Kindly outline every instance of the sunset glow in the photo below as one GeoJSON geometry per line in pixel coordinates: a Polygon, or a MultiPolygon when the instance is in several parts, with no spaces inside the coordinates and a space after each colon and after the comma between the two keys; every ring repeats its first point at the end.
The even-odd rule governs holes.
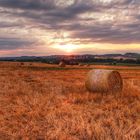
{"type": "Polygon", "coordinates": [[[80,48],[80,46],[71,44],[67,44],[63,45],[57,45],[53,47],[60,50],[62,50],[64,52],[68,53],[72,53],[79,48],[80,48]]]}
{"type": "Polygon", "coordinates": [[[138,0],[96,0],[70,0],[66,1],[62,0],[38,0],[36,1],[32,0],[2,0],[0,3],[0,56],[10,56],[33,55],[38,55],[73,54],[81,54],[88,53],[92,54],[117,53],[136,52],[140,53],[140,15],[139,11],[140,1],[138,0]]]}

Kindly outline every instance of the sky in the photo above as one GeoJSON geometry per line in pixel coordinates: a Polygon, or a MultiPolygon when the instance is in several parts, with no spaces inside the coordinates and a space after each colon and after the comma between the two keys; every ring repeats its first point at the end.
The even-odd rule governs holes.
{"type": "Polygon", "coordinates": [[[0,0],[0,57],[11,56],[43,56],[47,55],[68,54],[97,54],[114,53],[118,53],[135,52],[140,53],[140,0],[0,0]]]}

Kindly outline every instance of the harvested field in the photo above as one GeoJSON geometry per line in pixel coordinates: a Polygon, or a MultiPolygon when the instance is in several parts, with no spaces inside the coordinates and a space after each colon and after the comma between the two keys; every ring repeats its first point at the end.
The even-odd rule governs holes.
{"type": "Polygon", "coordinates": [[[67,66],[67,68],[59,68],[56,66],[38,63],[35,63],[31,66],[25,63],[25,65],[21,66],[16,63],[2,62],[0,64],[0,140],[10,139],[37,140],[140,140],[140,67],[99,66],[92,66],[84,68],[80,66],[67,66]],[[121,93],[114,94],[108,93],[109,94],[92,93],[88,92],[85,87],[85,78],[87,74],[92,68],[100,68],[118,70],[123,78],[124,87],[121,93]]]}

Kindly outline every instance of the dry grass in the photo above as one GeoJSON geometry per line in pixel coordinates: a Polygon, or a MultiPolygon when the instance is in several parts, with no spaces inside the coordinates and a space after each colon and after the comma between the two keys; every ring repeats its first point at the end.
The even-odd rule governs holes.
{"type": "MultiPolygon", "coordinates": [[[[78,69],[70,70],[41,70],[29,69],[30,65],[19,66],[15,63],[0,63],[0,140],[21,139],[26,140],[30,139],[45,140],[139,140],[140,138],[140,75],[140,70],[120,70],[124,83],[124,88],[122,93],[113,95],[113,94],[104,95],[97,93],[89,93],[85,88],[84,83],[86,74],[89,70],[78,69]]],[[[44,67],[48,65],[44,64],[36,64],[35,62],[34,66],[39,67],[44,67]]]]}

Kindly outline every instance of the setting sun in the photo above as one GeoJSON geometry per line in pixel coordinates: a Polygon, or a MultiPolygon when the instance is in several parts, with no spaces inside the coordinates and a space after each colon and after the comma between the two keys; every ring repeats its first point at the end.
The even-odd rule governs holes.
{"type": "Polygon", "coordinates": [[[70,44],[65,44],[63,45],[57,45],[53,47],[60,50],[61,50],[67,53],[69,53],[73,52],[80,47],[78,45],[70,44]]]}

